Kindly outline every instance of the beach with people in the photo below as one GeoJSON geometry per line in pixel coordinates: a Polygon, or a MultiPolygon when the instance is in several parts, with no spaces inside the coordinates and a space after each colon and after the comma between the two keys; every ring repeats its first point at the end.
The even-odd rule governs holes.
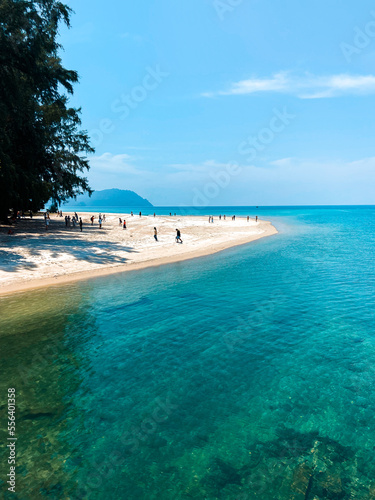
{"type": "Polygon", "coordinates": [[[102,275],[160,265],[208,255],[238,245],[244,244],[278,232],[270,222],[246,217],[216,217],[214,223],[208,222],[207,217],[199,216],[163,215],[145,214],[117,213],[109,214],[65,212],[61,214],[49,214],[48,218],[42,213],[29,217],[19,218],[9,233],[9,227],[0,226],[0,251],[1,255],[0,278],[0,294],[4,294],[94,277],[102,275]]]}

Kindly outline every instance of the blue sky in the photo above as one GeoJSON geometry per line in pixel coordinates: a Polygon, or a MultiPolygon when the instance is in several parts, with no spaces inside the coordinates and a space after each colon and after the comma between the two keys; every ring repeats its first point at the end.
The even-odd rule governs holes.
{"type": "Polygon", "coordinates": [[[61,29],[62,59],[66,66],[79,72],[80,82],[71,101],[72,105],[82,107],[83,126],[91,136],[97,152],[90,159],[91,169],[88,176],[94,190],[115,187],[134,190],[156,205],[269,205],[320,204],[375,204],[375,9],[372,2],[365,0],[359,3],[327,0],[317,0],[313,2],[264,0],[142,0],[136,2],[72,0],[68,3],[74,11],[71,30],[61,29]]]}

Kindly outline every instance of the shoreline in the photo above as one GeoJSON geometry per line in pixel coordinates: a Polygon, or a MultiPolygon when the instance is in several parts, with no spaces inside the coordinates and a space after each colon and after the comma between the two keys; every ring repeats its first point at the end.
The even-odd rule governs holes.
{"type": "MultiPolygon", "coordinates": [[[[35,275],[8,283],[1,283],[0,290],[0,296],[4,296],[52,286],[58,286],[83,280],[87,280],[124,272],[133,271],[175,263],[211,255],[233,247],[244,245],[265,237],[274,235],[278,233],[275,227],[268,221],[259,220],[257,224],[253,220],[245,232],[251,228],[256,229],[245,236],[243,230],[244,220],[240,218],[241,232],[234,225],[230,226],[230,221],[226,222],[219,227],[206,223],[204,218],[197,216],[172,216],[170,226],[186,224],[183,235],[189,236],[187,230],[195,231],[201,228],[205,231],[218,229],[216,234],[210,235],[210,239],[199,240],[199,248],[194,248],[194,242],[188,240],[181,246],[174,243],[166,248],[165,244],[157,249],[159,253],[153,247],[150,252],[150,246],[140,244],[138,250],[133,250],[136,254],[134,258],[139,259],[118,264],[110,264],[83,270],[78,270],[72,266],[70,273],[64,266],[64,274],[55,275],[56,269],[52,266],[48,276],[38,276],[35,270],[35,275]],[[226,225],[224,232],[219,230],[226,225]],[[232,231],[226,232],[232,226],[232,231]],[[181,253],[175,253],[181,248],[181,253]],[[237,233],[233,229],[237,229],[237,233]]],[[[161,224],[160,220],[145,217],[142,221],[143,225],[151,226],[157,222],[161,224]]],[[[52,232],[44,233],[38,235],[40,239],[54,236],[52,232]]],[[[88,242],[93,248],[98,242],[93,239],[88,242]]],[[[115,219],[119,214],[107,214],[115,219]]],[[[140,223],[139,219],[134,218],[134,222],[140,223]]],[[[76,233],[78,239],[83,233],[76,233]]],[[[122,237],[124,232],[118,231],[122,237]]],[[[54,222],[63,222],[59,219],[54,222]]],[[[32,242],[29,248],[33,249],[32,242]]],[[[90,215],[86,213],[81,217],[90,215]]]]}

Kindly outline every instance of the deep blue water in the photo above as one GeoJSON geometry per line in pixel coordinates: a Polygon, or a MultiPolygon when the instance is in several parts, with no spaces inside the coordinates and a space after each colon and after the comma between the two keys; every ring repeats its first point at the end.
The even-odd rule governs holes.
{"type": "MultiPolygon", "coordinates": [[[[202,209],[204,214],[257,215],[272,220],[279,230],[278,235],[200,259],[1,298],[0,342],[2,402],[10,385],[17,389],[18,498],[156,499],[350,499],[375,499],[375,332],[375,207],[329,207],[233,208],[202,209]]],[[[1,430],[5,429],[5,413],[2,405],[1,430]]],[[[2,457],[1,479],[5,478],[2,457]]],[[[174,208],[157,213],[177,212],[174,208]]],[[[2,444],[7,435],[0,433],[2,444]]]]}

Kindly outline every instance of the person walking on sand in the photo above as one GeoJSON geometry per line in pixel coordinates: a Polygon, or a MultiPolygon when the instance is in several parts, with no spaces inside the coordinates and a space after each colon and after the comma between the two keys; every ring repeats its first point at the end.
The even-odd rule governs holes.
{"type": "Polygon", "coordinates": [[[122,224],[122,220],[123,219],[119,218],[119,223],[120,227],[122,224]]]}
{"type": "Polygon", "coordinates": [[[124,218],[123,225],[123,229],[127,230],[125,229],[127,229],[126,225],[126,221],[124,218]]]}
{"type": "Polygon", "coordinates": [[[181,233],[179,229],[176,229],[176,241],[177,243],[181,243],[182,244],[183,242],[181,238],[181,233]]]}
{"type": "Polygon", "coordinates": [[[91,219],[91,225],[93,225],[94,221],[94,216],[91,216],[90,221],[91,219]]]}
{"type": "Polygon", "coordinates": [[[102,228],[102,219],[100,215],[98,220],[99,226],[99,228],[102,228]]]}
{"type": "Polygon", "coordinates": [[[141,210],[139,213],[139,217],[143,216],[142,215],[141,210]]]}
{"type": "Polygon", "coordinates": [[[255,220],[257,223],[258,219],[258,216],[256,216],[255,220]]]}
{"type": "Polygon", "coordinates": [[[247,216],[247,222],[249,222],[249,216],[247,216]]]}
{"type": "Polygon", "coordinates": [[[82,223],[82,219],[80,216],[79,220],[79,224],[80,230],[82,233],[83,221],[82,223]]]}
{"type": "Polygon", "coordinates": [[[158,241],[157,233],[157,229],[158,228],[154,227],[154,237],[155,241],[158,241]]]}

